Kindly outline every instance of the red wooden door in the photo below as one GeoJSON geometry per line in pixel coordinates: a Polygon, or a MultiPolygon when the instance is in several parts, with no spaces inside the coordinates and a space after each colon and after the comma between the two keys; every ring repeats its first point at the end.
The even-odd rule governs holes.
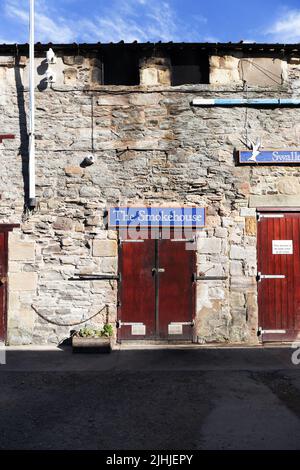
{"type": "Polygon", "coordinates": [[[195,284],[193,281],[193,273],[195,273],[195,250],[186,249],[189,242],[174,238],[174,239],[159,240],[159,250],[158,254],[159,266],[163,271],[159,273],[159,337],[165,339],[174,339],[191,340],[193,332],[192,323],[194,313],[195,293],[195,284]]]}
{"type": "Polygon", "coordinates": [[[119,323],[118,340],[151,338],[155,336],[155,280],[152,271],[152,269],[155,264],[155,240],[148,239],[134,240],[127,239],[120,241],[119,250],[119,271],[121,278],[119,283],[118,304],[118,319],[119,323]]]}
{"type": "Polygon", "coordinates": [[[120,275],[118,317],[119,323],[118,340],[139,339],[173,339],[192,340],[192,322],[194,314],[195,294],[195,285],[193,281],[193,274],[195,270],[195,250],[187,250],[185,241],[174,239],[156,239],[132,240],[121,240],[119,252],[119,271],[120,275]]]}
{"type": "Polygon", "coordinates": [[[7,265],[7,232],[0,232],[0,341],[6,341],[6,287],[7,265]]]}
{"type": "Polygon", "coordinates": [[[300,213],[262,213],[259,218],[258,227],[257,251],[258,255],[258,291],[259,325],[262,331],[262,341],[291,341],[297,338],[300,333],[300,238],[300,213]]]}

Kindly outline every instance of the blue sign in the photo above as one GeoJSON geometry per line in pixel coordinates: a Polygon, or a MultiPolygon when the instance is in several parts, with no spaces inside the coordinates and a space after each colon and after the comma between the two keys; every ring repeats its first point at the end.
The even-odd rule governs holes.
{"type": "Polygon", "coordinates": [[[251,151],[239,151],[239,163],[249,164],[270,163],[275,165],[280,164],[300,163],[300,150],[261,150],[263,151],[256,150],[251,151]]]}
{"type": "Polygon", "coordinates": [[[199,228],[205,226],[205,209],[197,207],[117,207],[113,207],[109,209],[109,220],[108,224],[109,228],[132,227],[136,226],[141,228],[154,227],[184,227],[199,228]]]}

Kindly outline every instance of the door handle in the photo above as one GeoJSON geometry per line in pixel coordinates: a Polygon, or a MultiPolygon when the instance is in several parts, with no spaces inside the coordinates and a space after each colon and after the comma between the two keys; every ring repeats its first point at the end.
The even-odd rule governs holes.
{"type": "Polygon", "coordinates": [[[7,281],[7,278],[5,277],[0,277],[0,286],[4,285],[7,281]]]}
{"type": "Polygon", "coordinates": [[[165,272],[165,268],[152,268],[152,274],[161,273],[165,272]]]}

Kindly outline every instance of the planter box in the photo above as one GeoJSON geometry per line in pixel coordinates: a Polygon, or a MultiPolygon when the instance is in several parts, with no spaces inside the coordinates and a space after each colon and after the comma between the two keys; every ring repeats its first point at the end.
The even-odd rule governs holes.
{"type": "Polygon", "coordinates": [[[74,335],[72,338],[73,353],[111,353],[111,343],[110,338],[106,337],[96,338],[92,338],[76,336],[74,335]]]}

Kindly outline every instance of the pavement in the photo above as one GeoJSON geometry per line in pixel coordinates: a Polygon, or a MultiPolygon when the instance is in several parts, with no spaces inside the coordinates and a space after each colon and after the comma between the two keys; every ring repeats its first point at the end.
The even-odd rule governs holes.
{"type": "Polygon", "coordinates": [[[26,347],[6,348],[6,364],[0,365],[0,449],[54,449],[157,450],[278,449],[291,450],[300,448],[300,365],[292,364],[291,357],[294,350],[289,347],[215,348],[162,347],[141,349],[135,347],[122,346],[108,355],[87,354],[72,354],[70,348],[26,347]]]}

